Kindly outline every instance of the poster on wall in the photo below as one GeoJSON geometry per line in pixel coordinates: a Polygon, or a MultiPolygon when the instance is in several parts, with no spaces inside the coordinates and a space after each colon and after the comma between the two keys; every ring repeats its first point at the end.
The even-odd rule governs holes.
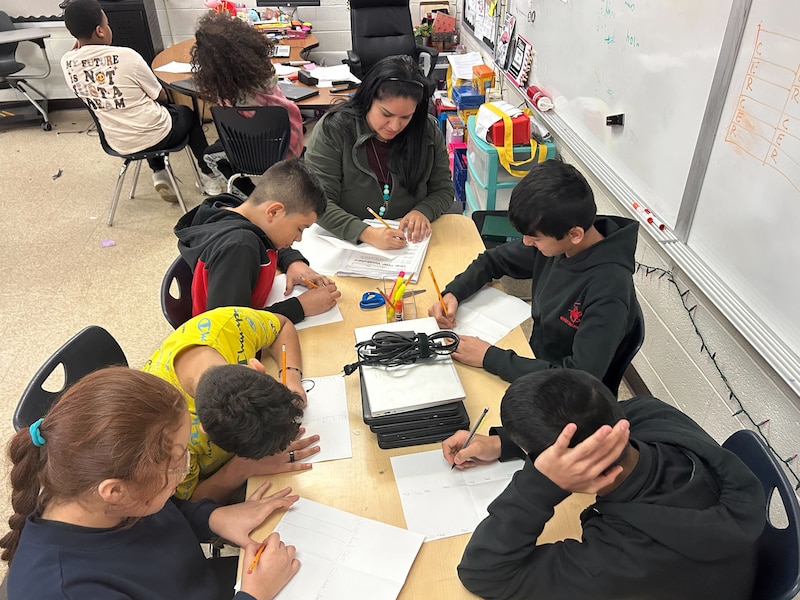
{"type": "Polygon", "coordinates": [[[500,10],[497,0],[463,0],[463,21],[467,28],[476,38],[492,52],[495,50],[495,44],[499,28],[500,14],[500,10]]]}
{"type": "Polygon", "coordinates": [[[516,18],[511,14],[507,12],[504,26],[499,38],[496,50],[495,60],[497,65],[502,69],[506,69],[508,58],[508,51],[512,38],[516,22],[516,18]]]}
{"type": "Polygon", "coordinates": [[[532,44],[520,35],[517,35],[511,60],[507,70],[507,75],[517,87],[524,87],[529,76],[534,52],[532,44]]]}

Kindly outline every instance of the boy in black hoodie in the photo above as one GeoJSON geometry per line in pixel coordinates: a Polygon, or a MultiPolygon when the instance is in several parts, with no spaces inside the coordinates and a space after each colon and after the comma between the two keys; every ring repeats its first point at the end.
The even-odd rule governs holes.
{"type": "Polygon", "coordinates": [[[446,459],[459,467],[471,467],[477,462],[526,456],[524,466],[488,508],[489,516],[477,527],[464,552],[457,574],[466,588],[484,598],[546,598],[550,600],[670,600],[750,600],[756,569],[757,542],[765,523],[765,496],[760,482],[734,454],[722,448],[685,414],[654,398],[638,397],[619,403],[600,381],[583,371],[560,368],[522,376],[509,387],[501,403],[502,428],[493,428],[488,436],[476,435],[466,448],[462,448],[468,432],[461,431],[442,443],[446,459]],[[535,545],[555,506],[574,492],[597,494],[596,502],[581,514],[582,539],[535,545]]]}
{"type": "Polygon", "coordinates": [[[458,350],[451,356],[460,362],[485,369],[509,382],[526,373],[556,367],[580,368],[602,379],[620,343],[634,325],[636,298],[632,280],[638,225],[635,221],[620,217],[596,216],[596,207],[591,189],[585,179],[573,166],[557,161],[547,161],[534,167],[514,189],[510,201],[508,217],[513,226],[523,234],[522,240],[504,244],[484,252],[461,274],[446,286],[442,294],[449,317],[445,317],[440,302],[432,305],[427,314],[435,317],[442,328],[454,328],[458,303],[478,291],[491,280],[506,276],[518,279],[532,278],[532,314],[534,326],[529,342],[536,359],[521,357],[511,350],[503,350],[475,337],[462,335],[458,350]]]}
{"type": "Polygon", "coordinates": [[[271,305],[269,311],[285,316],[295,324],[305,317],[323,313],[334,306],[340,294],[334,282],[311,269],[302,254],[289,246],[302,238],[303,230],[313,224],[326,208],[325,194],[317,178],[299,158],[276,163],[265,172],[252,194],[243,202],[235,196],[224,194],[209,198],[180,219],[174,229],[181,255],[193,269],[192,296],[193,316],[220,306],[248,306],[259,309],[264,308],[277,270],[285,272],[287,276],[285,295],[289,294],[296,284],[313,288],[296,297],[271,305]]]}

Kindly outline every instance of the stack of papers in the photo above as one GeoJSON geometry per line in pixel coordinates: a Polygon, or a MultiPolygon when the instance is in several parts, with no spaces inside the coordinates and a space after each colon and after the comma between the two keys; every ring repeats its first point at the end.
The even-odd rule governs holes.
{"type": "MultiPolygon", "coordinates": [[[[327,275],[365,277],[375,279],[396,278],[400,271],[405,271],[406,275],[413,273],[412,284],[417,282],[431,237],[417,243],[408,243],[405,248],[397,250],[380,250],[368,244],[354,244],[340,239],[316,224],[304,231],[302,241],[292,246],[301,252],[315,271],[327,275]]],[[[365,220],[370,226],[385,227],[379,222],[372,220],[365,220]]],[[[396,221],[386,221],[395,228],[400,224],[396,221]]]]}

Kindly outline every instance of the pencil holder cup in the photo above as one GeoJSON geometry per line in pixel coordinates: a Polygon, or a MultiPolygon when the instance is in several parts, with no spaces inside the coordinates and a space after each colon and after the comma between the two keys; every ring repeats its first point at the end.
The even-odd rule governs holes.
{"type": "MultiPolygon", "coordinates": [[[[397,311],[397,306],[392,307],[387,304],[385,308],[386,319],[387,323],[397,321],[417,319],[417,313],[415,296],[411,295],[402,297],[400,306],[402,307],[401,311],[397,311]]],[[[389,297],[396,283],[396,278],[383,278],[383,286],[384,294],[389,297]]]]}

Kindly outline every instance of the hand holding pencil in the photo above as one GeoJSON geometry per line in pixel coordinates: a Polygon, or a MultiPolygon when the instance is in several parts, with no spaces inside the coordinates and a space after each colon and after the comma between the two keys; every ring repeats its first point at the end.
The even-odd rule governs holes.
{"type": "Polygon", "coordinates": [[[273,532],[259,545],[251,542],[245,549],[245,563],[250,565],[243,574],[241,582],[241,590],[248,593],[257,598],[273,598],[299,570],[300,562],[295,558],[296,550],[294,546],[285,544],[280,539],[279,533],[273,532]]]}
{"type": "Polygon", "coordinates": [[[403,231],[392,226],[375,212],[371,207],[367,207],[368,212],[377,220],[384,225],[381,227],[368,227],[360,234],[360,240],[380,249],[403,249],[406,245],[407,241],[403,231]]]}
{"type": "Polygon", "coordinates": [[[448,293],[442,294],[432,269],[427,267],[439,300],[428,309],[428,315],[434,317],[441,328],[448,329],[455,327],[456,321],[455,317],[458,305],[458,301],[453,294],[448,293]]]}

